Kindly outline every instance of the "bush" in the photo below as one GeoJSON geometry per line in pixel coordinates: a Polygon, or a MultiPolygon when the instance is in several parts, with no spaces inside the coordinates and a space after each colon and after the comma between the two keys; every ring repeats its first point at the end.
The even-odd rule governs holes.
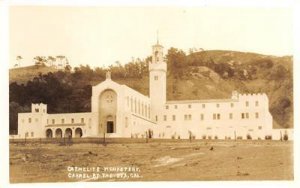
{"type": "Polygon", "coordinates": [[[265,138],[265,140],[272,140],[272,136],[270,135],[266,135],[265,138]]]}
{"type": "Polygon", "coordinates": [[[250,134],[248,134],[247,137],[248,140],[252,140],[252,138],[250,134]]]}
{"type": "Polygon", "coordinates": [[[204,135],[203,134],[202,139],[206,139],[206,135],[204,135]]]}
{"type": "Polygon", "coordinates": [[[286,134],[284,134],[283,140],[286,141],[288,140],[288,135],[286,134]]]}

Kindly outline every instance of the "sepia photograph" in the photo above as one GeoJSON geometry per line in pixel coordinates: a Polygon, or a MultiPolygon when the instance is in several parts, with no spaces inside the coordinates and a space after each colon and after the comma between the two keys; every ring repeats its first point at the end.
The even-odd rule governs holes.
{"type": "Polygon", "coordinates": [[[293,13],[291,7],[236,7],[196,6],[54,6],[14,5],[9,7],[9,55],[9,84],[9,180],[9,184],[93,182],[222,181],[294,181],[294,148],[293,13]]]}

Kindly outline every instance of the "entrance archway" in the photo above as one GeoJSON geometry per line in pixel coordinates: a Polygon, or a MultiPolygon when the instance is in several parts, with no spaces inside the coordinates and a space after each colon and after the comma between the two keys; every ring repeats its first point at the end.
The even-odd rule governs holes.
{"type": "Polygon", "coordinates": [[[105,89],[99,96],[99,134],[102,135],[104,134],[102,133],[116,133],[116,124],[117,104],[117,94],[114,90],[110,89],[105,89]]]}
{"type": "Polygon", "coordinates": [[[55,137],[58,138],[62,138],[62,131],[59,127],[58,129],[56,129],[55,133],[55,137]]]}
{"type": "Polygon", "coordinates": [[[75,137],[77,138],[81,138],[83,134],[82,131],[82,129],[80,128],[76,128],[75,131],[75,137]]]}
{"type": "Polygon", "coordinates": [[[65,137],[70,138],[72,138],[72,130],[69,128],[68,127],[65,131],[65,137]]]}
{"type": "Polygon", "coordinates": [[[113,118],[110,114],[108,117],[107,115],[106,122],[106,133],[114,133],[114,123],[113,118]]]}
{"type": "Polygon", "coordinates": [[[52,138],[53,137],[52,130],[51,129],[47,129],[46,132],[46,138],[52,138]]]}
{"type": "Polygon", "coordinates": [[[114,133],[114,125],[113,121],[107,121],[107,131],[105,132],[110,133],[114,133]]]}

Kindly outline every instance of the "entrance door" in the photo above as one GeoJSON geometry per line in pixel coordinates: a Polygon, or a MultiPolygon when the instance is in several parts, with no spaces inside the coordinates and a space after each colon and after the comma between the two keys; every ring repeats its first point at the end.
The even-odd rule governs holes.
{"type": "Polygon", "coordinates": [[[113,121],[107,121],[107,133],[114,133],[114,125],[113,121]]]}

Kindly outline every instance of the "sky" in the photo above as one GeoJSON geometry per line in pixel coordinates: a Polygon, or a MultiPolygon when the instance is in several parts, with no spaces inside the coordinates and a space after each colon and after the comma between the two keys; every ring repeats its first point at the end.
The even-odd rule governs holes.
{"type": "Polygon", "coordinates": [[[32,6],[14,6],[10,8],[9,17],[10,68],[16,63],[16,56],[23,56],[22,66],[33,65],[33,56],[49,56],[66,55],[72,67],[87,64],[93,67],[106,67],[118,61],[122,64],[129,62],[133,58],[145,58],[151,54],[151,46],[157,42],[157,29],[159,32],[158,39],[164,47],[164,54],[171,46],[188,52],[190,48],[202,48],[206,50],[230,50],[261,53],[261,54],[281,56],[286,55],[292,55],[293,51],[293,15],[290,8],[275,7],[271,8],[189,7],[105,7],[32,6]]]}

